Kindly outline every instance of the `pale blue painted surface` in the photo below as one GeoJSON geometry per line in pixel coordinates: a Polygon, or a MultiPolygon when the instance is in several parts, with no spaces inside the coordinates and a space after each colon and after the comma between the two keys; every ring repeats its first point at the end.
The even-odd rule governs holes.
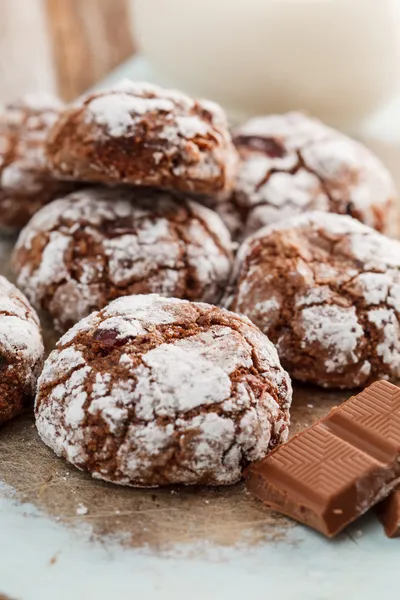
{"type": "Polygon", "coordinates": [[[202,558],[196,558],[196,547],[178,547],[166,557],[148,552],[123,548],[118,542],[103,544],[90,541],[90,530],[84,528],[70,529],[41,515],[31,506],[18,504],[4,497],[0,502],[0,528],[2,544],[0,567],[0,591],[21,600],[143,600],[163,599],[168,600],[252,600],[257,598],[287,600],[374,600],[398,597],[398,568],[400,556],[400,541],[386,539],[378,521],[370,517],[357,524],[354,535],[361,530],[363,534],[354,541],[344,535],[333,542],[301,526],[295,527],[283,541],[266,544],[257,548],[244,546],[227,549],[202,545],[198,550],[202,558]],[[49,563],[54,554],[58,557],[54,566],[49,563]]]}

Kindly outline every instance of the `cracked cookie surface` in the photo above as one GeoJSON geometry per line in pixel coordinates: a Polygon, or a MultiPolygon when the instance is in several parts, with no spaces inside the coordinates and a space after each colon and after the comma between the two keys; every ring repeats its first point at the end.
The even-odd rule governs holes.
{"type": "Polygon", "coordinates": [[[150,295],[119,298],[100,311],[90,315],[65,334],[47,360],[40,378],[36,403],[36,424],[42,440],[56,452],[81,469],[89,471],[94,477],[125,485],[154,486],[178,483],[210,485],[232,484],[241,478],[242,470],[250,461],[261,459],[268,451],[287,439],[292,390],[289,377],[280,365],[276,350],[266,337],[246,318],[207,304],[150,295]]]}
{"type": "Polygon", "coordinates": [[[20,235],[13,256],[13,263],[18,283],[34,306],[49,312],[57,329],[63,331],[94,310],[100,309],[110,301],[122,295],[152,293],[215,303],[219,300],[229,277],[232,257],[230,235],[216,213],[195,202],[178,198],[169,192],[122,188],[92,188],[70,194],[65,198],[57,200],[37,213],[20,235]]]}
{"type": "Polygon", "coordinates": [[[0,275],[0,425],[18,414],[31,402],[36,389],[36,382],[42,368],[44,357],[44,349],[39,321],[37,315],[23,294],[5,278],[0,275]]]}
{"type": "Polygon", "coordinates": [[[245,314],[276,344],[283,366],[297,379],[329,387],[349,388],[367,385],[377,379],[400,379],[400,242],[388,238],[350,217],[320,212],[311,212],[264,228],[246,240],[239,251],[233,275],[233,295],[227,303],[231,309],[245,314]]]}
{"type": "Polygon", "coordinates": [[[0,110],[0,228],[15,230],[21,229],[29,220],[33,214],[60,194],[64,194],[76,188],[75,184],[58,181],[51,176],[47,168],[45,156],[45,140],[48,132],[54,123],[62,106],[61,102],[51,96],[43,94],[30,94],[0,110]]]}
{"type": "Polygon", "coordinates": [[[349,215],[381,232],[394,237],[398,231],[398,219],[395,186],[389,172],[373,153],[361,144],[320,122],[301,113],[282,114],[254,118],[238,128],[234,135],[234,141],[241,158],[241,164],[234,191],[230,200],[217,209],[232,231],[242,238],[269,224],[308,211],[316,210],[349,215]]]}
{"type": "Polygon", "coordinates": [[[47,146],[48,159],[53,173],[62,179],[112,183],[124,183],[165,188],[202,194],[222,194],[232,188],[237,165],[237,153],[232,143],[224,112],[217,104],[204,100],[194,100],[180,92],[163,89],[154,85],[125,80],[111,89],[87,95],[74,104],[65,109],[50,133],[47,146]]]}

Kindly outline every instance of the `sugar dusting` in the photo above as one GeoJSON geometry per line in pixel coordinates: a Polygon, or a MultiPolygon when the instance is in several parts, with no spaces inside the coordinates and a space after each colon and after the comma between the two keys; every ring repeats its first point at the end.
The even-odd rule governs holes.
{"type": "Polygon", "coordinates": [[[0,275],[0,345],[1,353],[9,357],[10,363],[17,361],[21,370],[23,379],[28,383],[35,383],[32,371],[37,365],[44,355],[44,347],[38,317],[21,292],[6,279],[0,275]]]}
{"type": "Polygon", "coordinates": [[[379,308],[370,311],[368,314],[369,321],[377,327],[379,337],[382,341],[377,344],[377,353],[385,364],[389,365],[394,378],[400,377],[400,326],[398,317],[393,309],[379,308]]]}
{"type": "Polygon", "coordinates": [[[358,358],[356,352],[359,340],[363,337],[363,329],[359,323],[357,317],[355,307],[343,308],[333,305],[323,305],[304,308],[301,312],[301,317],[304,330],[302,343],[303,347],[316,343],[320,347],[322,351],[327,351],[329,356],[326,362],[327,372],[332,372],[339,368],[352,362],[357,362],[358,358]]]}
{"type": "Polygon", "coordinates": [[[147,113],[162,111],[167,112],[173,110],[173,103],[167,99],[159,98],[145,98],[133,96],[122,93],[112,93],[112,94],[101,96],[93,99],[88,106],[88,120],[92,119],[99,124],[105,126],[109,135],[115,137],[120,137],[129,134],[130,130],[137,122],[137,117],[147,113]]]}

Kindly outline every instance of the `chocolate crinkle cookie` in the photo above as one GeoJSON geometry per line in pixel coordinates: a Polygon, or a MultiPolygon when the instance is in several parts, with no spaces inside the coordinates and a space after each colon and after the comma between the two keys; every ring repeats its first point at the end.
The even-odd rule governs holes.
{"type": "Polygon", "coordinates": [[[31,402],[36,389],[36,382],[42,368],[44,357],[44,349],[39,321],[35,312],[23,294],[5,278],[0,275],[0,425],[19,414],[31,402]]]}
{"type": "Polygon", "coordinates": [[[398,216],[396,206],[396,193],[393,181],[388,171],[372,152],[363,145],[320,122],[301,113],[290,113],[253,118],[234,132],[234,141],[241,158],[241,165],[233,194],[229,201],[217,208],[234,234],[241,239],[262,227],[307,211],[317,210],[349,215],[385,234],[395,236],[398,230],[398,216]]]}
{"type": "Polygon", "coordinates": [[[53,173],[60,178],[109,183],[124,183],[165,188],[203,194],[222,194],[232,187],[237,165],[237,155],[228,130],[225,114],[219,106],[209,101],[194,100],[180,92],[168,90],[146,83],[136,83],[126,80],[111,89],[90,94],[64,110],[49,136],[47,154],[53,173]]]}
{"type": "Polygon", "coordinates": [[[220,299],[230,274],[232,259],[229,233],[217,214],[196,202],[179,198],[168,192],[125,188],[94,188],[80,191],[55,201],[38,212],[21,233],[14,252],[13,263],[19,285],[34,305],[49,312],[57,329],[63,331],[94,310],[102,308],[110,301],[122,295],[153,293],[215,303],[220,299]]]}
{"type": "Polygon", "coordinates": [[[15,102],[0,109],[0,228],[12,230],[21,229],[38,209],[52,200],[59,194],[65,194],[76,186],[70,183],[58,181],[51,176],[47,168],[45,154],[45,140],[48,132],[54,123],[62,106],[57,99],[45,94],[30,94],[15,102]]]}
{"type": "Polygon", "coordinates": [[[241,478],[242,470],[248,463],[262,458],[273,448],[287,439],[291,398],[291,381],[280,365],[276,350],[269,341],[248,319],[210,305],[154,295],[139,295],[119,298],[99,312],[93,313],[67,332],[47,359],[39,382],[36,403],[36,423],[41,439],[57,453],[79,468],[90,472],[94,477],[123,485],[152,486],[181,483],[186,484],[223,485],[235,483],[241,478]]]}
{"type": "Polygon", "coordinates": [[[350,388],[367,385],[377,379],[397,380],[400,376],[400,242],[388,238],[348,216],[314,212],[295,217],[265,228],[248,238],[239,251],[235,268],[233,297],[227,303],[232,309],[245,314],[276,344],[283,366],[297,379],[330,387],[350,388]]]}

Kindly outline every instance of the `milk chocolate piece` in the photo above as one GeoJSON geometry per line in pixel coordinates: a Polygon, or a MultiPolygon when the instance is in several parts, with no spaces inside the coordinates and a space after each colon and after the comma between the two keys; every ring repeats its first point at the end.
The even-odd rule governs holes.
{"type": "Polygon", "coordinates": [[[267,457],[249,468],[246,474],[246,481],[248,490],[270,507],[316,529],[327,536],[332,537],[378,502],[387,497],[400,481],[400,388],[384,381],[375,383],[337,408],[310,428],[295,436],[286,444],[278,448],[267,457]]]}
{"type": "Polygon", "coordinates": [[[387,497],[378,507],[378,514],[384,526],[386,534],[389,538],[400,537],[400,488],[398,488],[387,497]]]}

